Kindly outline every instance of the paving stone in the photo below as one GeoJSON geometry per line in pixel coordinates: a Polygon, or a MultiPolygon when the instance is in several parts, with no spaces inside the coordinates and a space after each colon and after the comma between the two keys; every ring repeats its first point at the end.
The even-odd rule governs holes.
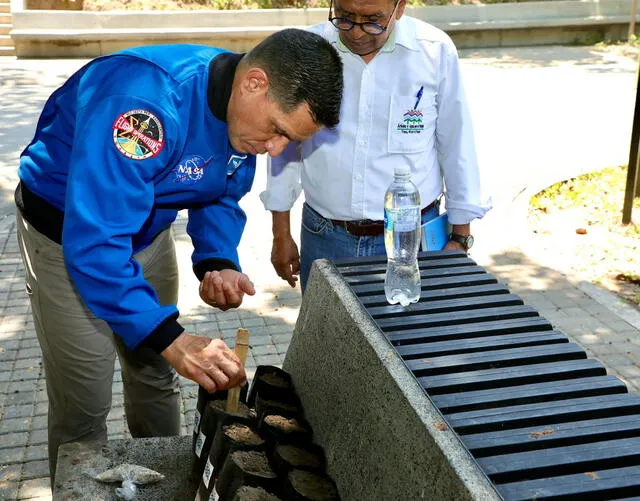
{"type": "Polygon", "coordinates": [[[0,420],[0,435],[7,433],[12,433],[24,431],[29,431],[30,427],[32,423],[35,418],[27,417],[21,417],[19,418],[14,418],[4,419],[0,420]]]}
{"type": "Polygon", "coordinates": [[[33,415],[34,409],[34,405],[18,405],[14,406],[6,406],[3,410],[2,419],[16,418],[29,417],[33,415]]]}
{"type": "Polygon", "coordinates": [[[37,359],[39,362],[42,357],[42,353],[40,348],[38,347],[33,347],[35,348],[31,348],[21,349],[19,355],[19,359],[37,359]]]}
{"type": "Polygon", "coordinates": [[[269,335],[265,333],[264,334],[256,335],[252,335],[250,341],[250,345],[252,348],[268,344],[273,344],[273,340],[270,335],[269,335]]]}
{"type": "Polygon", "coordinates": [[[7,394],[6,403],[8,405],[17,405],[32,404],[34,401],[34,392],[17,392],[15,393],[7,394]]]}
{"type": "Polygon", "coordinates": [[[5,448],[21,448],[26,446],[28,441],[28,432],[24,431],[25,432],[19,432],[11,433],[0,435],[0,449],[5,448]]]}
{"type": "Polygon", "coordinates": [[[15,381],[8,384],[7,393],[23,392],[28,392],[26,391],[32,392],[36,390],[37,382],[36,380],[30,380],[26,381],[15,381]]]}
{"type": "Polygon", "coordinates": [[[23,461],[25,454],[25,447],[17,447],[13,448],[4,448],[0,449],[0,464],[19,463],[23,461]]]}
{"type": "Polygon", "coordinates": [[[50,481],[49,477],[42,477],[24,481],[20,483],[20,487],[18,495],[18,500],[27,500],[33,498],[40,498],[44,496],[51,497],[50,481]]]}
{"type": "Polygon", "coordinates": [[[20,346],[21,341],[16,339],[7,339],[5,340],[0,340],[0,350],[6,351],[7,350],[17,350],[20,346]]]}
{"type": "Polygon", "coordinates": [[[49,478],[49,464],[48,459],[46,460],[28,461],[23,464],[22,479],[24,480],[40,478],[49,478]]]}
{"type": "Polygon", "coordinates": [[[295,326],[290,324],[282,324],[280,325],[274,325],[268,326],[268,331],[271,336],[278,334],[287,334],[291,336],[294,330],[295,326]]]}
{"type": "Polygon", "coordinates": [[[31,430],[46,429],[47,427],[47,417],[46,415],[42,415],[40,416],[36,416],[32,419],[31,430]]]}
{"type": "Polygon", "coordinates": [[[34,415],[39,416],[46,415],[48,412],[48,406],[49,408],[48,402],[40,402],[35,405],[34,415]]]}
{"type": "Polygon", "coordinates": [[[7,365],[13,363],[14,361],[17,357],[18,351],[17,349],[11,350],[5,350],[4,348],[0,348],[0,363],[4,365],[7,364],[7,365]]]}
{"type": "MultiPolygon", "coordinates": [[[[4,482],[16,482],[20,480],[21,475],[22,465],[20,464],[11,464],[9,465],[0,465],[0,485],[4,482]]],[[[1,486],[0,488],[0,494],[2,491],[1,486]]],[[[0,499],[4,499],[1,496],[0,499]]]]}
{"type": "Polygon", "coordinates": [[[125,423],[121,420],[116,420],[112,421],[107,421],[107,427],[109,436],[110,435],[115,434],[124,433],[125,429],[125,423]]]}
{"type": "Polygon", "coordinates": [[[258,356],[254,357],[258,365],[275,365],[281,367],[284,360],[284,355],[265,355],[263,356],[258,356]]]}
{"type": "Polygon", "coordinates": [[[242,326],[248,329],[248,330],[252,330],[253,328],[262,326],[266,326],[266,325],[263,318],[259,317],[253,317],[251,318],[242,318],[241,321],[242,326]]]}
{"type": "Polygon", "coordinates": [[[38,348],[40,347],[39,342],[36,338],[26,338],[28,339],[23,339],[19,341],[20,347],[21,349],[32,348],[38,348]]]}
{"type": "Polygon", "coordinates": [[[293,332],[289,332],[291,333],[287,333],[273,334],[272,336],[273,342],[276,344],[289,343],[291,340],[293,332]]]}
{"type": "Polygon", "coordinates": [[[29,445],[33,445],[46,444],[48,441],[48,433],[47,429],[39,429],[37,430],[31,430],[28,441],[29,445]]]}
{"type": "Polygon", "coordinates": [[[264,355],[277,355],[276,345],[272,344],[267,344],[263,345],[252,347],[251,351],[254,358],[264,355]]]}
{"type": "Polygon", "coordinates": [[[0,481],[0,500],[5,501],[12,501],[17,499],[19,490],[19,483],[11,481],[0,481]]]}
{"type": "Polygon", "coordinates": [[[43,460],[48,459],[48,448],[47,444],[40,444],[36,445],[29,445],[26,449],[25,458],[30,461],[35,460],[43,460]]]}
{"type": "MultiPolygon", "coordinates": [[[[14,369],[27,369],[31,368],[33,369],[40,368],[42,361],[41,357],[34,358],[33,356],[29,358],[18,358],[15,362],[14,369]]],[[[30,348],[25,350],[21,350],[20,357],[26,351],[32,350],[34,349],[30,348]]]]}
{"type": "Polygon", "coordinates": [[[38,379],[40,376],[41,369],[38,365],[38,367],[30,367],[30,368],[14,370],[11,377],[12,381],[17,381],[33,379],[38,379]]]}
{"type": "Polygon", "coordinates": [[[280,343],[276,344],[276,347],[278,354],[285,355],[286,355],[288,349],[290,344],[289,342],[285,343],[280,343]]]}

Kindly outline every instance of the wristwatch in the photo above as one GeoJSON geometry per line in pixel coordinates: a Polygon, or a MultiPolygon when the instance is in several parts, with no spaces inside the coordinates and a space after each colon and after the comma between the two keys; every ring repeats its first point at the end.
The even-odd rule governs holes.
{"type": "Polygon", "coordinates": [[[452,232],[449,236],[449,240],[459,243],[467,250],[473,246],[474,241],[474,237],[471,235],[460,235],[452,232]]]}

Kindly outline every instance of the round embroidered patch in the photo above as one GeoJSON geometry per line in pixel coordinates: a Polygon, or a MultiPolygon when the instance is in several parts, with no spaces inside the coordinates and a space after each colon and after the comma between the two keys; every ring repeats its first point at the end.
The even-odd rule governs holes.
{"type": "Polygon", "coordinates": [[[113,125],[113,140],[116,147],[123,155],[134,160],[141,160],[157,156],[161,151],[164,145],[163,128],[159,119],[147,110],[138,109],[131,110],[118,116],[113,125]]]}

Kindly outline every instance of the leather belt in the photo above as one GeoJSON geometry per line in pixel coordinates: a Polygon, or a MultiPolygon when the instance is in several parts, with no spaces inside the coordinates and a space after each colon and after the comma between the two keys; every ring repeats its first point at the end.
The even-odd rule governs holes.
{"type": "MultiPolygon", "coordinates": [[[[384,231],[384,221],[370,220],[359,220],[347,221],[330,219],[331,223],[335,226],[343,227],[347,232],[354,236],[359,237],[376,236],[382,234],[384,231]]],[[[439,198],[420,210],[422,215],[423,215],[439,203],[439,198]]]]}

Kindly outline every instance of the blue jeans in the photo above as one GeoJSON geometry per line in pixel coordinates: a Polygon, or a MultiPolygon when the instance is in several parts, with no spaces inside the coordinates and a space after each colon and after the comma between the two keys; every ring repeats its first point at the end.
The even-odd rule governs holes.
{"type": "MultiPolygon", "coordinates": [[[[301,234],[300,263],[300,280],[302,293],[304,292],[310,273],[312,262],[317,259],[326,258],[331,260],[345,258],[350,258],[370,256],[386,256],[383,233],[375,236],[359,237],[350,234],[343,226],[334,226],[330,220],[323,217],[306,203],[303,207],[301,234]]],[[[439,216],[439,203],[422,215],[422,224],[439,216]]]]}

